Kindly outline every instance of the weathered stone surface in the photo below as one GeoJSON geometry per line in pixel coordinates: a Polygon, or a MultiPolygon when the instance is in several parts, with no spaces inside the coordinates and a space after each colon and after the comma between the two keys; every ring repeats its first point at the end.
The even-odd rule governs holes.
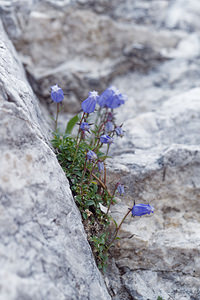
{"type": "Polygon", "coordinates": [[[49,86],[57,82],[69,93],[65,100],[66,110],[75,111],[80,108],[78,100],[82,100],[90,89],[102,90],[110,83],[116,85],[120,90],[128,95],[129,99],[125,106],[119,109],[117,115],[119,122],[123,122],[127,137],[115,143],[113,150],[114,159],[109,171],[113,179],[120,180],[127,186],[126,195],[121,202],[112,208],[112,214],[119,221],[135,199],[137,203],[141,202],[150,203],[155,206],[155,215],[133,219],[129,218],[122,228],[121,239],[112,251],[113,257],[112,264],[106,275],[106,281],[113,299],[118,300],[127,299],[154,300],[160,295],[165,299],[186,300],[200,298],[200,290],[199,286],[200,268],[199,262],[200,246],[199,191],[200,187],[199,174],[200,155],[199,142],[200,123],[199,88],[200,68],[199,0],[152,1],[146,0],[135,1],[129,0],[86,0],[72,1],[66,0],[56,1],[39,1],[3,1],[1,13],[7,32],[14,43],[26,68],[33,88],[42,99],[47,99],[49,86]]]}
{"type": "Polygon", "coordinates": [[[67,179],[66,179],[48,142],[48,130],[31,88],[26,80],[25,75],[13,46],[4,32],[2,25],[0,23],[0,147],[1,151],[0,162],[0,261],[1,268],[0,273],[0,300],[46,299],[51,300],[60,299],[110,299],[101,276],[97,268],[82,225],[80,215],[73,200],[67,179]]]}
{"type": "Polygon", "coordinates": [[[165,30],[158,31],[154,28],[150,28],[135,24],[134,19],[127,18],[124,8],[128,11],[130,6],[135,13],[135,8],[130,1],[123,2],[123,1],[73,1],[61,1],[58,3],[54,1],[42,1],[30,2],[26,1],[26,7],[18,1],[14,3],[8,4],[2,7],[3,20],[9,35],[13,41],[17,49],[29,75],[32,85],[35,91],[41,98],[45,99],[49,97],[49,87],[56,82],[60,84],[68,94],[65,100],[65,109],[68,111],[76,111],[81,108],[79,101],[85,98],[89,90],[95,89],[101,91],[108,86],[111,80],[134,69],[144,72],[151,68],[164,59],[165,59],[161,52],[165,49],[171,49],[176,45],[180,37],[165,30]]]}
{"type": "Polygon", "coordinates": [[[124,288],[129,291],[130,295],[138,299],[156,299],[159,295],[166,299],[170,296],[174,299],[198,299],[200,291],[199,285],[200,269],[200,240],[199,236],[200,226],[199,210],[200,172],[200,140],[199,136],[200,126],[200,106],[199,102],[200,88],[195,88],[164,101],[157,110],[140,114],[133,119],[128,113],[121,115],[126,133],[124,140],[116,140],[112,151],[114,158],[110,163],[110,172],[111,180],[122,181],[127,187],[126,197],[112,208],[112,216],[119,222],[132,204],[134,199],[137,203],[149,203],[155,207],[155,215],[134,219],[128,218],[121,231],[121,242],[117,243],[113,253],[117,266],[121,269],[124,288]]]}

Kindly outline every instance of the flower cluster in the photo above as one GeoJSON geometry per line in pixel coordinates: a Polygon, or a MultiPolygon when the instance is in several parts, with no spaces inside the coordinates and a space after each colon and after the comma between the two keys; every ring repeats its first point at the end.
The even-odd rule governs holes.
{"type": "Polygon", "coordinates": [[[97,92],[95,91],[89,92],[89,95],[87,99],[82,102],[82,105],[81,105],[84,112],[89,114],[93,112],[94,112],[97,102],[101,108],[106,107],[112,109],[114,109],[124,104],[127,99],[127,96],[124,95],[119,92],[115,87],[112,86],[108,88],[99,96],[97,92]]]}
{"type": "Polygon", "coordinates": [[[51,98],[57,105],[57,111],[55,123],[56,124],[55,145],[59,158],[68,178],[69,178],[72,190],[74,193],[76,202],[79,207],[85,223],[89,219],[93,225],[99,222],[100,227],[105,231],[100,235],[97,229],[93,228],[91,229],[92,235],[97,231],[95,236],[91,236],[92,246],[95,250],[94,252],[97,257],[99,267],[103,269],[108,255],[108,251],[115,240],[123,222],[130,213],[134,216],[141,216],[153,213],[155,208],[148,204],[134,204],[125,215],[119,225],[114,221],[116,229],[112,237],[109,233],[108,227],[112,219],[109,214],[110,210],[110,206],[116,202],[115,196],[117,192],[122,197],[125,193],[125,186],[119,182],[115,183],[114,188],[109,189],[107,183],[107,178],[106,161],[111,146],[118,137],[124,137],[124,132],[122,125],[116,123],[114,110],[126,102],[127,97],[114,87],[112,86],[108,88],[99,96],[96,91],[91,91],[86,99],[81,103],[82,113],[77,115],[70,120],[67,126],[65,133],[61,138],[57,129],[57,123],[60,103],[65,99],[63,91],[57,84],[51,87],[51,98]],[[76,124],[78,125],[77,136],[73,137],[70,136],[72,129],[76,124]],[[92,117],[95,110],[97,111],[96,118],[92,117]]]}
{"type": "Polygon", "coordinates": [[[127,97],[119,92],[119,90],[115,88],[117,87],[111,86],[103,92],[100,96],[98,100],[98,104],[102,107],[106,107],[109,108],[114,109],[124,104],[127,99],[127,97]]]}

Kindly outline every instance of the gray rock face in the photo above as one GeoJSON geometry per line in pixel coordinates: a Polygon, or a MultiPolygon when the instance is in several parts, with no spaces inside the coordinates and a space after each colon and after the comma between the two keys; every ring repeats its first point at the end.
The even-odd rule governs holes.
{"type": "Polygon", "coordinates": [[[123,272],[123,284],[136,299],[156,299],[159,295],[166,299],[170,296],[174,299],[183,299],[179,297],[198,299],[199,291],[200,263],[199,259],[200,253],[200,243],[199,234],[200,226],[199,212],[200,168],[199,125],[200,112],[199,99],[200,89],[196,88],[190,91],[171,98],[162,105],[158,111],[141,114],[134,119],[125,120],[124,124],[127,134],[125,138],[115,145],[116,152],[113,148],[114,159],[110,164],[110,175],[113,180],[120,181],[128,187],[124,199],[112,208],[112,216],[119,222],[128,209],[133,206],[133,199],[138,203],[149,203],[154,206],[156,212],[152,216],[128,218],[121,231],[121,242],[117,243],[113,253],[117,265],[123,272]],[[182,277],[186,279],[181,282],[182,277]]]}
{"type": "Polygon", "coordinates": [[[111,180],[121,181],[127,186],[125,198],[112,208],[112,215],[119,222],[129,207],[133,206],[134,199],[138,203],[149,203],[155,207],[154,215],[138,218],[128,218],[121,231],[121,240],[112,251],[117,266],[121,275],[121,285],[116,286],[112,276],[108,271],[110,289],[114,299],[124,299],[118,294],[125,290],[128,296],[140,300],[155,299],[160,295],[164,299],[200,299],[200,287],[199,283],[200,273],[200,245],[199,232],[200,228],[199,209],[199,190],[200,186],[199,173],[200,160],[199,133],[200,128],[199,83],[199,39],[200,35],[195,16],[195,6],[197,2],[191,0],[192,6],[190,12],[183,14],[184,24],[175,15],[182,4],[181,11],[186,10],[185,1],[173,1],[166,11],[167,19],[163,17],[164,28],[174,28],[184,34],[175,48],[165,53],[170,59],[146,74],[130,73],[115,79],[113,83],[129,95],[129,100],[125,106],[121,108],[117,114],[118,119],[124,123],[125,137],[121,140],[116,140],[112,152],[115,160],[110,161],[110,172],[111,180]],[[191,32],[191,27],[197,31],[191,32]]]}
{"type": "MultiPolygon", "coordinates": [[[[73,112],[80,108],[80,103],[91,89],[101,91],[111,83],[128,95],[129,99],[126,104],[118,110],[117,117],[119,124],[124,122],[125,138],[115,141],[115,147],[111,147],[114,158],[109,165],[110,180],[120,181],[126,185],[126,195],[112,209],[112,215],[119,222],[134,200],[138,203],[151,203],[155,208],[154,215],[137,218],[128,218],[120,233],[121,239],[112,250],[113,259],[105,277],[113,300],[137,299],[142,300],[155,300],[159,296],[166,300],[195,300],[200,299],[199,279],[200,275],[200,240],[199,236],[200,224],[199,212],[200,168],[200,115],[199,94],[200,63],[199,0],[152,1],[146,0],[135,1],[129,0],[79,0],[37,1],[2,1],[1,14],[7,32],[14,44],[25,67],[34,90],[42,100],[49,98],[49,86],[55,83],[60,84],[68,94],[65,100],[65,110],[73,112]]],[[[94,265],[89,257],[87,266],[82,258],[75,263],[76,254],[72,253],[72,260],[66,251],[71,246],[70,238],[65,236],[64,229],[76,239],[78,229],[84,236],[79,220],[74,228],[74,216],[79,216],[68,197],[64,196],[69,194],[65,179],[57,165],[56,160],[45,141],[46,131],[44,122],[37,107],[32,91],[23,83],[27,100],[22,91],[13,91],[17,77],[22,82],[18,66],[14,77],[8,72],[10,85],[6,92],[4,83],[2,93],[6,110],[2,118],[12,128],[3,135],[5,141],[2,146],[11,143],[13,149],[12,156],[5,156],[7,174],[3,183],[10,190],[6,195],[15,194],[16,215],[12,222],[6,216],[9,232],[18,233],[20,227],[23,233],[19,236],[20,246],[15,252],[22,272],[12,262],[16,257],[9,256],[10,264],[6,264],[5,270],[16,288],[14,294],[25,282],[29,291],[38,291],[36,287],[30,289],[33,276],[24,276],[18,274],[33,274],[49,287],[39,292],[44,293],[52,289],[60,299],[69,292],[73,290],[76,282],[82,283],[85,275],[90,283],[91,276],[75,271],[81,266],[95,270],[94,283],[98,285],[99,297],[108,297],[94,265]],[[63,275],[68,265],[77,280],[73,281],[63,275]],[[30,206],[35,217],[30,230],[29,221],[21,221],[29,219],[30,206]],[[21,157],[18,149],[23,143],[26,154],[21,157]],[[22,197],[26,213],[21,212],[19,204],[22,197]],[[60,182],[53,187],[50,180],[55,182],[59,172],[60,182]],[[25,160],[30,160],[29,150],[33,161],[30,168],[25,160]],[[34,263],[26,268],[24,260],[28,256],[26,261],[34,263]],[[24,254],[22,249],[37,249],[24,254]],[[24,131],[23,135],[15,134],[13,127],[19,132],[24,131]],[[42,168],[42,178],[40,173],[36,176],[38,168],[42,168]],[[30,242],[31,234],[38,242],[30,242]],[[26,176],[20,175],[26,166],[26,176]],[[23,124],[14,120],[17,115],[23,124]],[[56,232],[56,241],[52,236],[52,231],[56,232]],[[41,267],[41,273],[34,271],[39,269],[36,265],[41,267]],[[23,246],[23,243],[28,243],[32,247],[23,246]],[[51,257],[55,250],[55,261],[51,257]],[[12,184],[6,183],[10,177],[12,184]],[[16,182],[15,190],[12,182],[16,182]],[[68,202],[62,201],[66,197],[68,202]]],[[[86,293],[87,284],[80,288],[82,297],[97,298],[86,293]]],[[[13,202],[6,196],[3,201],[7,205],[6,214],[13,202]]],[[[5,237],[9,240],[11,234],[5,233],[5,237]]],[[[85,240],[83,249],[88,249],[85,240]]],[[[50,298],[45,293],[43,299],[50,298]]],[[[86,256],[91,254],[85,250],[86,256]]],[[[3,253],[8,253],[7,247],[3,253]]]]}
{"type": "Polygon", "coordinates": [[[80,109],[80,105],[79,101],[84,99],[87,95],[88,91],[94,89],[101,91],[109,84],[114,77],[122,75],[134,69],[145,71],[151,68],[164,59],[164,57],[161,53],[161,49],[169,49],[177,44],[179,39],[179,35],[174,35],[164,30],[157,31],[154,29],[138,25],[134,23],[133,19],[127,18],[123,9],[131,7],[134,12],[135,10],[130,1],[122,2],[124,1],[73,1],[26,1],[26,6],[19,1],[2,6],[2,12],[4,23],[10,37],[13,41],[17,49],[29,75],[33,88],[39,97],[45,99],[49,97],[49,87],[55,83],[59,83],[68,94],[65,100],[65,110],[74,112],[80,109]]]}
{"type": "Polygon", "coordinates": [[[57,299],[103,299],[110,299],[101,276],[96,266],[81,222],[81,218],[73,200],[67,179],[66,179],[48,142],[48,130],[31,88],[26,80],[25,75],[14,48],[4,32],[2,24],[0,24],[0,130],[0,147],[1,151],[0,164],[0,261],[1,268],[0,273],[0,300],[57,299]]]}

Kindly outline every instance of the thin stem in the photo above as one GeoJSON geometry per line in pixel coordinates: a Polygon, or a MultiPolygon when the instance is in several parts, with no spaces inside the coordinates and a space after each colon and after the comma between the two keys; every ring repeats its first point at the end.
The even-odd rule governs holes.
{"type": "Polygon", "coordinates": [[[80,184],[82,186],[83,179],[85,175],[87,168],[86,167],[87,161],[87,157],[86,157],[84,165],[84,167],[81,179],[80,184]]]}
{"type": "Polygon", "coordinates": [[[107,176],[106,171],[106,164],[104,160],[103,164],[104,162],[104,183],[106,186],[106,174],[107,176]]]}
{"type": "Polygon", "coordinates": [[[56,113],[55,126],[55,132],[57,129],[58,118],[59,112],[59,103],[57,103],[57,109],[56,113]]]}
{"type": "Polygon", "coordinates": [[[115,185],[115,188],[113,192],[112,197],[110,200],[110,201],[109,205],[107,209],[106,216],[107,216],[110,209],[111,204],[113,200],[115,193],[117,189],[118,183],[115,185]]]}
{"type": "Polygon", "coordinates": [[[96,175],[92,173],[92,175],[100,184],[107,192],[110,197],[112,197],[111,193],[108,191],[107,187],[103,182],[103,181],[99,179],[96,175]]]}
{"type": "Polygon", "coordinates": [[[77,153],[79,148],[79,143],[80,145],[81,137],[79,141],[78,140],[80,131],[80,127],[84,119],[85,113],[86,112],[84,112],[80,121],[78,132],[76,139],[76,149],[73,160],[72,165],[73,165],[76,158],[77,153]]]}
{"type": "Polygon", "coordinates": [[[106,252],[107,252],[112,245],[115,239],[116,238],[119,231],[123,223],[131,211],[131,209],[129,209],[129,210],[125,215],[119,225],[115,232],[113,239],[111,241],[107,247],[106,252]]]}
{"type": "Polygon", "coordinates": [[[90,181],[92,174],[98,162],[98,160],[97,160],[90,171],[90,172],[89,176],[88,181],[90,181]]]}
{"type": "Polygon", "coordinates": [[[110,145],[111,144],[107,144],[107,148],[106,155],[107,156],[109,151],[110,145]]]}

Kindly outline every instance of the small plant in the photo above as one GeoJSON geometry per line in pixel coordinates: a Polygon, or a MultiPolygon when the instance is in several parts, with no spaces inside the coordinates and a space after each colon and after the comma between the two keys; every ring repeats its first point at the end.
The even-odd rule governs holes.
{"type": "Polygon", "coordinates": [[[133,217],[153,213],[153,207],[145,204],[135,204],[125,215],[119,225],[116,222],[109,214],[110,206],[115,203],[115,195],[117,191],[121,197],[124,193],[124,187],[120,182],[116,182],[111,192],[107,186],[106,160],[108,156],[110,148],[115,138],[123,137],[124,133],[122,125],[116,124],[115,115],[112,110],[125,103],[126,97],[113,87],[108,88],[99,96],[96,91],[90,92],[88,98],[82,102],[82,108],[83,112],[73,117],[68,123],[64,135],[57,130],[57,125],[59,110],[59,104],[64,98],[62,90],[56,85],[52,87],[51,97],[53,101],[57,103],[57,110],[55,124],[56,129],[52,143],[54,147],[59,161],[68,179],[77,205],[81,213],[85,229],[99,268],[104,271],[107,263],[110,248],[118,237],[118,233],[126,217],[132,212],[133,217]],[[111,235],[108,230],[111,222],[115,224],[115,232],[111,235]],[[78,126],[76,138],[71,134],[76,123],[78,126]],[[98,102],[99,108],[95,111],[98,102]]]}

